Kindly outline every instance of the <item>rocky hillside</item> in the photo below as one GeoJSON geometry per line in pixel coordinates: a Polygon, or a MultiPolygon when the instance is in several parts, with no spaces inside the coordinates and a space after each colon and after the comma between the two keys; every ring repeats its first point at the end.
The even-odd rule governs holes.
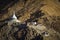
{"type": "MultiPolygon", "coordinates": [[[[60,40],[60,0],[19,0],[17,1],[15,0],[15,1],[11,1],[7,4],[5,6],[3,5],[1,6],[2,8],[0,8],[1,10],[0,10],[0,38],[1,40],[5,40],[6,39],[6,40],[17,40],[18,39],[18,40],[38,40],[39,39],[40,40],[41,39],[41,40],[60,40]],[[41,36],[42,35],[36,32],[37,29],[34,29],[34,28],[29,28],[29,27],[27,27],[25,28],[23,27],[23,28],[21,28],[21,29],[19,28],[20,26],[17,26],[16,25],[15,26],[13,24],[12,25],[7,25],[7,23],[5,23],[5,21],[9,21],[10,20],[10,18],[13,15],[13,12],[15,12],[18,19],[18,20],[20,20],[22,24],[23,22],[32,22],[32,21],[35,21],[37,22],[44,25],[47,29],[48,30],[49,34],[51,34],[50,37],[45,37],[43,36],[43,37],[41,36]],[[13,27],[12,32],[10,33],[11,29],[13,27]],[[17,30],[14,29],[15,27],[17,27],[17,30]],[[35,31],[33,32],[33,30],[35,31]],[[14,32],[14,31],[16,31],[14,32]],[[55,32],[57,32],[55,33],[55,32]],[[30,37],[30,36],[32,36],[30,37]],[[4,6],[4,7],[3,6],[4,6]],[[11,27],[11,28],[10,27],[11,27]],[[10,34],[9,33],[10,33],[10,34]],[[9,34],[9,35],[8,34],[9,34]],[[28,39],[29,38],[29,39],[28,39]],[[36,38],[36,39],[35,39],[36,38]]],[[[5,2],[6,3],[6,2],[5,2]]],[[[20,24],[19,24],[20,25],[20,24]]],[[[22,26],[21,26],[22,27],[22,26]]]]}
{"type": "Polygon", "coordinates": [[[43,28],[41,27],[46,27],[42,25],[38,26],[34,25],[36,26],[30,26],[32,25],[28,26],[27,26],[26,22],[24,25],[24,23],[20,24],[22,23],[13,22],[13,24],[9,23],[12,25],[7,24],[10,22],[6,23],[5,22],[5,26],[4,24],[3,26],[0,30],[0,40],[60,40],[60,34],[54,30],[50,28],[51,29],[43,28]],[[48,32],[47,33],[48,36],[44,36],[46,35],[44,32],[48,32]]]}
{"type": "Polygon", "coordinates": [[[14,23],[12,25],[8,25],[8,22],[6,25],[1,28],[0,32],[1,36],[0,34],[0,40],[43,40],[43,37],[38,33],[37,32],[37,31],[32,28],[29,28],[26,24],[14,23]]]}

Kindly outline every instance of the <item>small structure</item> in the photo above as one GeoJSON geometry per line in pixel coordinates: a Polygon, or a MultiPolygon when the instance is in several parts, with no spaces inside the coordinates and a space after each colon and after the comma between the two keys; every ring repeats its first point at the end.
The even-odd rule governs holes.
{"type": "Polygon", "coordinates": [[[31,22],[32,25],[36,26],[37,24],[37,22],[31,22]]]}
{"type": "Polygon", "coordinates": [[[37,23],[38,22],[33,22],[33,25],[36,25],[37,23]]]}
{"type": "Polygon", "coordinates": [[[17,19],[16,14],[15,16],[15,11],[12,17],[12,19],[17,19]]]}
{"type": "Polygon", "coordinates": [[[47,36],[45,37],[49,36],[49,33],[48,32],[43,32],[42,35],[47,36]]]}
{"type": "MultiPolygon", "coordinates": [[[[27,26],[36,30],[37,30],[37,32],[41,34],[42,33],[45,31],[46,31],[46,27],[43,25],[36,22],[30,22],[32,23],[27,23],[27,26]]],[[[43,33],[43,35],[44,35],[44,34],[43,33]]]]}
{"type": "Polygon", "coordinates": [[[12,17],[12,21],[16,22],[20,22],[17,18],[15,14],[15,12],[14,12],[12,17]]]}
{"type": "Polygon", "coordinates": [[[11,20],[9,22],[8,20],[8,25],[10,25],[14,23],[18,23],[22,22],[18,20],[15,14],[15,13],[14,11],[12,18],[11,16],[11,20]]]}

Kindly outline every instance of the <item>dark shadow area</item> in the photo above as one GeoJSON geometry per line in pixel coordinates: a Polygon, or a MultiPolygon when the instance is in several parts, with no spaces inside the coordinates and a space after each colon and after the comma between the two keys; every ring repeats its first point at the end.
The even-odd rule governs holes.
{"type": "Polygon", "coordinates": [[[20,24],[22,25],[18,25],[19,30],[18,31],[14,33],[14,38],[15,36],[16,40],[25,40],[26,34],[27,34],[27,30],[25,29],[27,29],[27,25],[25,24],[20,24]],[[19,38],[18,36],[18,32],[22,32],[20,34],[21,37],[19,38]]]}
{"type": "Polygon", "coordinates": [[[0,29],[5,26],[8,24],[6,23],[1,23],[0,21],[0,29]]]}
{"type": "Polygon", "coordinates": [[[4,14],[4,11],[5,13],[8,9],[10,7],[19,1],[20,0],[0,0],[0,14],[4,14]]]}
{"type": "Polygon", "coordinates": [[[37,22],[38,21],[37,18],[40,18],[46,14],[42,13],[42,11],[37,10],[37,11],[32,14],[31,13],[30,19],[27,20],[27,22],[36,21],[37,22]]]}
{"type": "Polygon", "coordinates": [[[21,0],[24,2],[25,5],[28,0],[21,0]]]}
{"type": "Polygon", "coordinates": [[[35,13],[31,14],[31,17],[35,16],[34,17],[34,18],[38,18],[44,15],[44,13],[42,13],[42,11],[37,10],[35,13]]]}
{"type": "MultiPolygon", "coordinates": [[[[36,31],[34,29],[27,27],[27,24],[18,24],[18,25],[14,25],[13,23],[12,25],[8,26],[8,27],[10,27],[10,28],[7,28],[8,30],[5,30],[5,31],[8,31],[6,32],[7,34],[3,34],[4,40],[10,40],[12,38],[12,40],[29,40],[30,39],[30,40],[43,40],[43,37],[41,35],[37,35],[36,31]],[[31,39],[31,37],[33,38],[31,39]],[[17,30],[17,29],[19,29],[17,30]],[[34,31],[33,31],[34,30],[34,31]],[[33,37],[32,36],[33,36],[33,37]]],[[[5,29],[5,27],[7,27],[7,23],[6,26],[3,27],[5,29]]]]}
{"type": "Polygon", "coordinates": [[[37,36],[31,40],[43,40],[43,38],[40,34],[39,36],[37,36]]]}
{"type": "MultiPolygon", "coordinates": [[[[19,1],[19,0],[0,0],[0,14],[5,14],[3,13],[7,12],[8,8],[12,6],[19,1]]],[[[27,0],[20,0],[21,1],[25,4],[26,4],[27,0]]]]}
{"type": "MultiPolygon", "coordinates": [[[[22,24],[18,26],[19,30],[18,31],[14,33],[14,38],[15,36],[16,40],[24,40],[31,39],[29,38],[30,37],[26,38],[29,31],[30,32],[28,29],[27,31],[28,27],[27,28],[26,24],[22,24]],[[18,33],[19,33],[19,34],[18,35],[18,33]]],[[[30,40],[43,40],[43,37],[40,35],[36,36],[35,35],[33,39],[30,40]]],[[[32,33],[33,31],[31,29],[32,33]]],[[[30,33],[29,35],[31,35],[30,33]]],[[[33,35],[34,35],[34,34],[33,33],[33,35]]]]}
{"type": "Polygon", "coordinates": [[[59,1],[60,3],[60,0],[58,0],[59,1]]]}

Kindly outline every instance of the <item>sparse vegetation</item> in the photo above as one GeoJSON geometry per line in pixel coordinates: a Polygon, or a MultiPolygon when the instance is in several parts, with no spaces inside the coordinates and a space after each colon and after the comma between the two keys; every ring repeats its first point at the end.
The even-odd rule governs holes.
{"type": "MultiPolygon", "coordinates": [[[[6,7],[1,8],[3,9],[0,8],[1,9],[0,18],[0,40],[60,40],[60,3],[57,2],[57,0],[51,0],[53,1],[49,0],[20,0],[16,2],[13,1],[13,3],[11,7],[10,4],[8,8],[7,6],[8,6],[7,4],[6,7]],[[25,23],[34,21],[38,22],[38,23],[43,25],[46,26],[47,30],[50,35],[49,37],[42,36],[42,35],[36,32],[37,28],[36,30],[32,28],[27,27],[26,24],[22,24],[17,23],[10,25],[9,26],[7,22],[5,24],[5,20],[6,21],[9,21],[11,16],[12,16],[14,10],[15,12],[16,10],[16,15],[18,19],[19,20],[23,23],[23,22],[27,22],[25,23]],[[4,11],[1,10],[4,9],[4,11]],[[17,24],[18,24],[18,25],[17,26],[17,24]]],[[[17,0],[15,0],[15,1],[16,1],[17,0]]],[[[59,1],[60,0],[58,0],[58,1],[59,1]]],[[[39,26],[39,28],[40,28],[40,27],[39,26]]]]}

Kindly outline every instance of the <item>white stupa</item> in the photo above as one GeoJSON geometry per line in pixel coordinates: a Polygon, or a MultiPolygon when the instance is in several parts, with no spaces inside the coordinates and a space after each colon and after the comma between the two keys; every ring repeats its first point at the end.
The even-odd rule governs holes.
{"type": "Polygon", "coordinates": [[[14,12],[12,17],[12,21],[15,22],[20,22],[17,18],[15,14],[15,12],[14,12]]]}
{"type": "Polygon", "coordinates": [[[21,23],[17,18],[15,14],[15,12],[14,12],[12,17],[10,18],[12,18],[9,22],[8,20],[8,25],[13,25],[11,24],[18,22],[16,23],[21,23]]]}
{"type": "Polygon", "coordinates": [[[15,12],[14,11],[12,18],[13,19],[17,19],[16,14],[15,16],[15,12]]]}

